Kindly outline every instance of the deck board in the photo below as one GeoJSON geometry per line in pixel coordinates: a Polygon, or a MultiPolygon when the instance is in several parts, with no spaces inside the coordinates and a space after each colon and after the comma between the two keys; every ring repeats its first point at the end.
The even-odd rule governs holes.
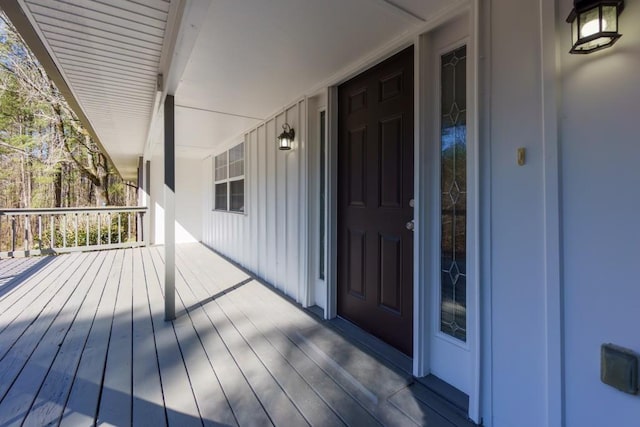
{"type": "Polygon", "coordinates": [[[167,424],[164,403],[160,378],[155,336],[152,319],[153,310],[150,306],[146,283],[147,281],[144,266],[142,259],[142,253],[140,249],[133,249],[133,256],[133,341],[133,383],[132,387],[133,393],[132,420],[134,425],[146,424],[160,427],[167,424]]]}
{"type": "Polygon", "coordinates": [[[17,341],[16,345],[4,360],[13,362],[7,371],[3,370],[1,383],[3,388],[11,384],[0,404],[0,425],[8,426],[19,425],[28,414],[34,402],[56,359],[59,355],[64,341],[94,282],[92,278],[96,275],[100,265],[97,254],[91,254],[88,258],[88,268],[76,270],[68,284],[72,291],[58,307],[58,311],[48,324],[43,334],[38,334],[32,339],[31,329],[21,337],[27,339],[17,341]]]}
{"type": "Polygon", "coordinates": [[[122,269],[118,284],[118,289],[115,309],[113,313],[109,344],[97,420],[100,425],[122,426],[131,424],[132,401],[131,397],[132,391],[132,333],[131,329],[132,295],[132,255],[131,250],[125,250],[122,269]]]}
{"type": "MultiPolygon", "coordinates": [[[[200,413],[197,405],[188,373],[185,367],[181,350],[176,335],[173,322],[165,322],[162,311],[155,310],[153,314],[153,321],[158,349],[158,359],[165,400],[165,405],[169,424],[182,426],[201,425],[200,413]]],[[[163,270],[158,259],[154,259],[153,255],[158,253],[153,247],[150,252],[152,256],[148,265],[153,273],[149,275],[149,297],[152,305],[161,308],[164,304],[160,279],[163,270]]]]}
{"type": "Polygon", "coordinates": [[[113,265],[108,276],[104,294],[95,316],[95,320],[89,333],[74,380],[71,390],[66,402],[61,418],[61,425],[67,426],[92,425],[95,421],[100,400],[102,380],[105,367],[111,329],[111,321],[115,308],[119,281],[122,270],[125,251],[116,251],[113,265]]]}
{"type": "Polygon", "coordinates": [[[164,251],[161,246],[67,255],[35,261],[1,260],[0,274],[13,277],[0,288],[0,426],[79,425],[263,426],[420,425],[451,427],[472,425],[457,409],[416,381],[388,357],[391,353],[370,348],[306,312],[200,244],[178,245],[176,284],[176,321],[165,322],[163,310],[164,251]]]}
{"type": "Polygon", "coordinates": [[[102,253],[94,262],[94,266],[99,266],[99,270],[92,283],[79,310],[74,318],[71,326],[62,342],[59,353],[52,364],[49,372],[24,422],[24,426],[40,426],[58,423],[66,401],[73,383],[80,360],[106,286],[108,275],[113,263],[115,253],[102,253]]]}

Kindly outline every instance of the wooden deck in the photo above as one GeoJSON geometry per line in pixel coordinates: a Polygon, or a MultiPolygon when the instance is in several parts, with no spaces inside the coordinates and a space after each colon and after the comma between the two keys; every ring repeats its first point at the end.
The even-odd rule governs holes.
{"type": "Polygon", "coordinates": [[[177,321],[163,321],[163,248],[138,248],[18,260],[0,260],[0,426],[87,425],[186,426],[267,425],[290,426],[387,425],[472,426],[459,411],[398,367],[345,336],[329,324],[315,318],[199,244],[178,246],[177,257],[177,321]]]}

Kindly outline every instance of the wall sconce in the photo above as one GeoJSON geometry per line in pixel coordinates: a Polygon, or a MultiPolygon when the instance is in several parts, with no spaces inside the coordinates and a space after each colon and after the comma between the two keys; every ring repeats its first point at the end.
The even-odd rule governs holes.
{"type": "Polygon", "coordinates": [[[569,53],[576,54],[586,54],[612,46],[621,36],[618,31],[618,18],[624,8],[624,0],[574,0],[574,7],[566,21],[571,24],[572,40],[572,47],[569,53]]]}
{"type": "Polygon", "coordinates": [[[283,131],[278,137],[278,148],[281,150],[292,150],[292,144],[295,138],[295,130],[289,126],[290,125],[286,123],[282,125],[283,131]]]}

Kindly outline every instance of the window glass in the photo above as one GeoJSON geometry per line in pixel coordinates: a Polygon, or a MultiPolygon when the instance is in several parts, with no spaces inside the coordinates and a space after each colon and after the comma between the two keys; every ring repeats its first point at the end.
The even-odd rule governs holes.
{"type": "Polygon", "coordinates": [[[244,175],[244,142],[234,147],[229,150],[229,178],[239,177],[244,175]]]}
{"type": "Polygon", "coordinates": [[[239,212],[245,212],[244,163],[244,143],[241,143],[214,157],[214,209],[217,210],[239,212]]]}
{"type": "Polygon", "coordinates": [[[244,212],[244,179],[233,181],[230,182],[230,210],[236,212],[244,212]]]}
{"type": "Polygon", "coordinates": [[[217,181],[222,180],[227,178],[227,153],[225,152],[215,157],[215,180],[217,181]]]}
{"type": "Polygon", "coordinates": [[[215,210],[227,210],[227,187],[228,185],[225,181],[224,183],[216,184],[215,187],[215,210]]]}
{"type": "Polygon", "coordinates": [[[326,134],[325,130],[326,114],[324,110],[320,114],[320,176],[319,207],[319,278],[324,281],[325,277],[325,244],[326,240],[325,219],[326,189],[326,170],[325,172],[326,164],[325,150],[326,144],[326,134]]]}
{"type": "Polygon", "coordinates": [[[466,313],[466,222],[467,180],[466,163],[467,159],[466,94],[466,47],[464,46],[442,56],[441,61],[441,115],[440,119],[441,137],[441,198],[441,284],[440,307],[440,331],[462,341],[466,341],[466,328],[467,324],[466,313]]]}

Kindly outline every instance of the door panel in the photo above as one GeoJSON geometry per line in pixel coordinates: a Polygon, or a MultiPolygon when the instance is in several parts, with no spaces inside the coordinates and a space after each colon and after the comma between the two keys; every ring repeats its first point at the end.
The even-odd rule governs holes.
{"type": "Polygon", "coordinates": [[[409,205],[413,195],[414,118],[413,113],[413,46],[347,82],[339,87],[338,196],[338,314],[409,355],[413,349],[413,235],[405,224],[413,219],[413,208],[409,205]]]}

